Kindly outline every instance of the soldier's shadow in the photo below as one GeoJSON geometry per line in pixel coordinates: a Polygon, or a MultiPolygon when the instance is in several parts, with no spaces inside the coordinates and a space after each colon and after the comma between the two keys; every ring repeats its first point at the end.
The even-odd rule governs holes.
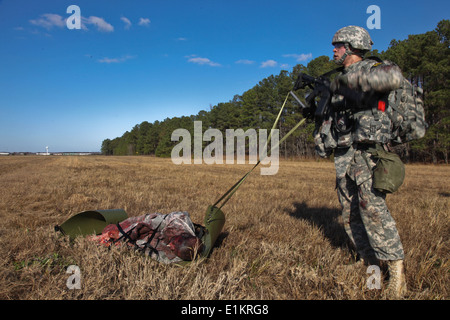
{"type": "Polygon", "coordinates": [[[320,230],[323,234],[330,242],[333,247],[340,248],[347,248],[351,250],[351,246],[349,240],[342,223],[339,222],[341,212],[336,209],[324,207],[310,207],[304,202],[293,202],[294,209],[292,211],[287,209],[284,211],[294,218],[304,220],[320,230]]]}

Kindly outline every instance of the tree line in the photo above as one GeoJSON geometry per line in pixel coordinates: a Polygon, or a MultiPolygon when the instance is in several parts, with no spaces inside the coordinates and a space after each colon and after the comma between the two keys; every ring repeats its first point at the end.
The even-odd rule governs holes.
{"type": "MultiPolygon", "coordinates": [[[[151,123],[147,121],[137,124],[129,131],[114,139],[106,139],[102,142],[101,153],[107,155],[154,155],[160,157],[170,157],[172,149],[179,142],[171,140],[171,133],[179,127],[188,130],[193,137],[194,121],[202,121],[203,131],[213,127],[224,133],[226,129],[266,129],[270,130],[286,96],[293,86],[300,72],[314,76],[318,76],[337,67],[328,56],[321,56],[311,60],[307,65],[297,64],[290,72],[283,70],[277,75],[272,75],[264,79],[241,95],[235,95],[232,100],[212,106],[209,111],[201,110],[195,115],[169,118],[151,123]]],[[[404,40],[392,40],[387,50],[380,52],[373,50],[366,56],[375,56],[395,62],[402,70],[405,77],[423,89],[426,120],[429,126],[424,138],[396,147],[405,162],[448,162],[450,147],[450,85],[450,20],[441,20],[433,31],[415,35],[410,35],[404,40]]],[[[280,157],[294,157],[311,158],[315,157],[312,135],[315,123],[308,123],[295,131],[280,147],[280,157]]],[[[278,126],[281,138],[303,117],[299,106],[291,98],[286,104],[278,126]]],[[[298,90],[300,96],[307,93],[298,90]]]]}

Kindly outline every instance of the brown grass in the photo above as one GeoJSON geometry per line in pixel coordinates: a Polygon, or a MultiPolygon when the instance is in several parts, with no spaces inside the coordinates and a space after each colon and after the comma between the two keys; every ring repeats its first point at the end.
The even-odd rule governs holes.
{"type": "MultiPolygon", "coordinates": [[[[130,217],[152,212],[188,211],[194,222],[202,224],[205,210],[249,169],[252,165],[174,165],[170,160],[150,157],[49,157],[0,157],[0,255],[0,299],[376,299],[385,299],[384,290],[369,290],[366,285],[367,275],[365,267],[341,267],[354,262],[354,256],[347,244],[347,238],[340,220],[339,205],[334,188],[334,165],[329,161],[282,161],[277,176],[260,176],[258,167],[223,209],[228,219],[218,244],[208,260],[198,260],[186,267],[165,265],[123,249],[106,250],[80,237],[72,244],[54,232],[53,226],[84,210],[124,208],[130,217]],[[79,266],[81,273],[81,290],[69,290],[66,285],[67,277],[66,268],[71,264],[79,266]]],[[[408,292],[406,299],[449,299],[449,234],[450,170],[448,166],[408,165],[406,180],[400,191],[388,197],[388,204],[397,224],[406,253],[408,292]]]]}

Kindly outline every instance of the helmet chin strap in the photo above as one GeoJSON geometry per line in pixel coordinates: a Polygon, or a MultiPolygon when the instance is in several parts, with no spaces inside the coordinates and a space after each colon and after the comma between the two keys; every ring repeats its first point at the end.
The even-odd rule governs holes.
{"type": "Polygon", "coordinates": [[[343,65],[344,62],[347,57],[347,56],[351,55],[355,54],[354,53],[350,48],[348,43],[344,43],[345,51],[345,52],[341,58],[335,62],[337,63],[335,64],[342,65],[343,65]]]}

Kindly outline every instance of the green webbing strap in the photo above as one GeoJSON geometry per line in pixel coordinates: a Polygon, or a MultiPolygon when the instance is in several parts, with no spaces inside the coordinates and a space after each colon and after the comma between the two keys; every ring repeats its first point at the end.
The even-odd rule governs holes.
{"type": "MultiPolygon", "coordinates": [[[[264,158],[259,159],[257,163],[253,166],[251,170],[249,171],[238,181],[218,200],[216,202],[212,207],[217,207],[219,203],[223,200],[223,203],[217,208],[221,209],[237,190],[244,181],[249,175],[259,164],[266,157],[268,153],[263,157],[264,158]]],[[[267,147],[267,146],[271,139],[272,132],[275,128],[281,116],[283,110],[288,99],[290,93],[288,93],[278,115],[274,123],[270,132],[265,146],[264,147],[264,151],[267,147]]],[[[304,118],[295,126],[279,141],[277,145],[271,148],[271,151],[283,142],[301,125],[305,122],[306,118],[304,118]]]]}

